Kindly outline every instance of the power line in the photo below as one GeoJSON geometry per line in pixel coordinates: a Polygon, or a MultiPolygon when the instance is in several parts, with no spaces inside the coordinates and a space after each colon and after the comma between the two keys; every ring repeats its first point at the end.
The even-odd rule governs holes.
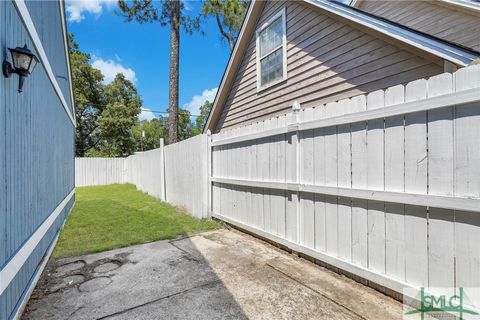
{"type": "MultiPolygon", "coordinates": [[[[168,116],[168,112],[164,111],[152,110],[143,108],[140,110],[154,113],[163,114],[167,114],[168,116]]],[[[199,117],[202,115],[196,115],[190,114],[191,117],[199,117]]]]}
{"type": "MultiPolygon", "coordinates": [[[[152,110],[144,108],[141,108],[141,111],[145,111],[160,114],[164,114],[168,115],[168,112],[164,111],[152,110]]],[[[104,106],[104,104],[99,104],[88,102],[89,105],[98,106],[104,106]]],[[[203,115],[196,115],[190,114],[190,117],[200,117],[203,115]]]]}

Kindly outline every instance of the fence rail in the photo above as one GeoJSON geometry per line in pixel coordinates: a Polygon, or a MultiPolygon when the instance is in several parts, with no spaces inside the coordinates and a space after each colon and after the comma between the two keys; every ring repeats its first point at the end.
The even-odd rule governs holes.
{"type": "Polygon", "coordinates": [[[480,199],[475,199],[454,197],[418,194],[411,193],[361,189],[346,188],[306,184],[263,181],[218,178],[212,177],[212,182],[237,186],[242,186],[256,188],[263,188],[281,190],[295,192],[299,192],[328,195],[333,196],[368,200],[373,201],[379,201],[395,203],[400,203],[409,205],[431,207],[454,210],[468,211],[480,213],[480,199]]]}
{"type": "Polygon", "coordinates": [[[298,123],[287,124],[288,126],[238,136],[214,141],[212,142],[212,146],[216,146],[225,145],[274,136],[284,134],[291,132],[323,128],[358,122],[380,119],[424,111],[429,111],[457,105],[468,104],[476,102],[480,100],[480,92],[477,88],[455,93],[447,94],[436,97],[387,107],[379,109],[368,110],[334,117],[325,119],[320,119],[298,123]]]}

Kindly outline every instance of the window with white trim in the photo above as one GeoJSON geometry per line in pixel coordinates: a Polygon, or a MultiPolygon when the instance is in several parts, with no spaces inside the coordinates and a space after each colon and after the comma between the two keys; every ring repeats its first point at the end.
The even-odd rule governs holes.
{"type": "Polygon", "coordinates": [[[257,90],[259,91],[284,80],[287,78],[286,57],[286,16],[285,9],[284,8],[263,25],[256,31],[257,78],[257,90]]]}

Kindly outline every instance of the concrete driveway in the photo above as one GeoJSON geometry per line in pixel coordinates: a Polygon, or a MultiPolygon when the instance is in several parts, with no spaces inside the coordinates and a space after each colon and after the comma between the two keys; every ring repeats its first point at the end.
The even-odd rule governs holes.
{"type": "Polygon", "coordinates": [[[402,319],[402,305],[396,301],[344,277],[329,271],[240,232],[224,229],[173,241],[162,241],[89,255],[55,261],[50,261],[23,315],[24,319],[244,319],[402,319]]]}

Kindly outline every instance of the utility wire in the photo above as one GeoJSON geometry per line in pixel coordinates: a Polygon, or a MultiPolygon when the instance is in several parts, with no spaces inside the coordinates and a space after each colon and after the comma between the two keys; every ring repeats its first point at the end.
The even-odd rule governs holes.
{"type": "MultiPolygon", "coordinates": [[[[145,111],[160,114],[164,114],[168,115],[168,112],[164,111],[152,110],[144,108],[141,108],[141,111],[145,111]]],[[[99,104],[88,102],[88,104],[96,106],[103,106],[105,105],[99,104]]],[[[190,117],[201,117],[201,115],[196,115],[190,114],[190,117]]]]}
{"type": "MultiPolygon", "coordinates": [[[[152,110],[143,108],[140,110],[154,113],[165,114],[167,114],[168,116],[168,112],[164,111],[152,110]]],[[[199,117],[202,115],[196,115],[190,114],[191,117],[199,117]]]]}

